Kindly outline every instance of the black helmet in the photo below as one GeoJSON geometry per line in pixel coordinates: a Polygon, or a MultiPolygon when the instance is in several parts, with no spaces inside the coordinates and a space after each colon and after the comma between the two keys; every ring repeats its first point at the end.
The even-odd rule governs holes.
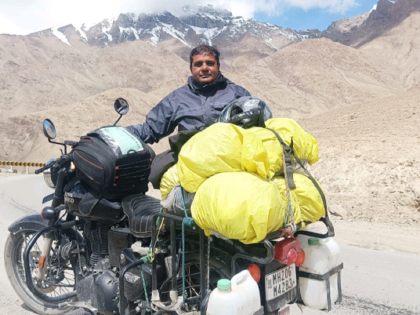
{"type": "Polygon", "coordinates": [[[270,109],[267,104],[263,101],[257,98],[249,96],[244,96],[235,100],[227,105],[223,110],[217,122],[225,122],[234,124],[242,127],[243,128],[249,128],[254,126],[261,127],[265,127],[265,121],[272,118],[272,113],[270,109]]]}

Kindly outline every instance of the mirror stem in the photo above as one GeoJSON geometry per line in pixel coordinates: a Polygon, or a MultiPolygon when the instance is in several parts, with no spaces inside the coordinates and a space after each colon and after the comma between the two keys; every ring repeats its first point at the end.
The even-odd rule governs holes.
{"type": "Polygon", "coordinates": [[[120,115],[120,116],[114,124],[113,126],[115,126],[120,120],[123,115],[120,115]]]}
{"type": "Polygon", "coordinates": [[[64,146],[64,151],[66,155],[67,153],[67,146],[65,144],[52,141],[50,140],[52,139],[49,139],[47,140],[51,143],[60,145],[64,146]]]}

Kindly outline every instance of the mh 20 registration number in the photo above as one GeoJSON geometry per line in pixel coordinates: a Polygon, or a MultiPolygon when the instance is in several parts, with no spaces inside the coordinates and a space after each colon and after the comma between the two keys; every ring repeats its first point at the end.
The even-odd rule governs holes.
{"type": "Polygon", "coordinates": [[[296,269],[295,264],[292,264],[267,275],[266,275],[265,279],[266,295],[266,300],[268,301],[278,297],[286,293],[296,287],[296,269]]]}

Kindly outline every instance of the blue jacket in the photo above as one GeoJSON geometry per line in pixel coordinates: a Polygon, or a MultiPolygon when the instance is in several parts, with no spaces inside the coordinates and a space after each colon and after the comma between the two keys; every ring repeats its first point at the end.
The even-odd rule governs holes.
{"type": "Polygon", "coordinates": [[[176,90],[168,95],[149,112],[144,123],[127,127],[129,131],[140,137],[143,141],[150,144],[157,142],[162,138],[172,133],[178,125],[178,131],[189,130],[196,130],[207,127],[214,123],[218,118],[222,110],[227,104],[240,97],[245,96],[251,96],[248,91],[225,78],[221,73],[216,80],[209,84],[204,85],[189,77],[187,85],[176,90]]]}

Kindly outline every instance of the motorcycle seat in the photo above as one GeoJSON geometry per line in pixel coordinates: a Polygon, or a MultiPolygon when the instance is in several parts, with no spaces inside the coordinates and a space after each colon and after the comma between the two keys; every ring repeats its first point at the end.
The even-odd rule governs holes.
{"type": "Polygon", "coordinates": [[[129,225],[131,233],[136,237],[142,238],[147,237],[151,237],[151,232],[153,223],[153,216],[160,212],[161,207],[160,200],[150,196],[143,194],[136,194],[124,198],[122,201],[122,205],[124,213],[128,216],[129,221],[129,225]]]}

